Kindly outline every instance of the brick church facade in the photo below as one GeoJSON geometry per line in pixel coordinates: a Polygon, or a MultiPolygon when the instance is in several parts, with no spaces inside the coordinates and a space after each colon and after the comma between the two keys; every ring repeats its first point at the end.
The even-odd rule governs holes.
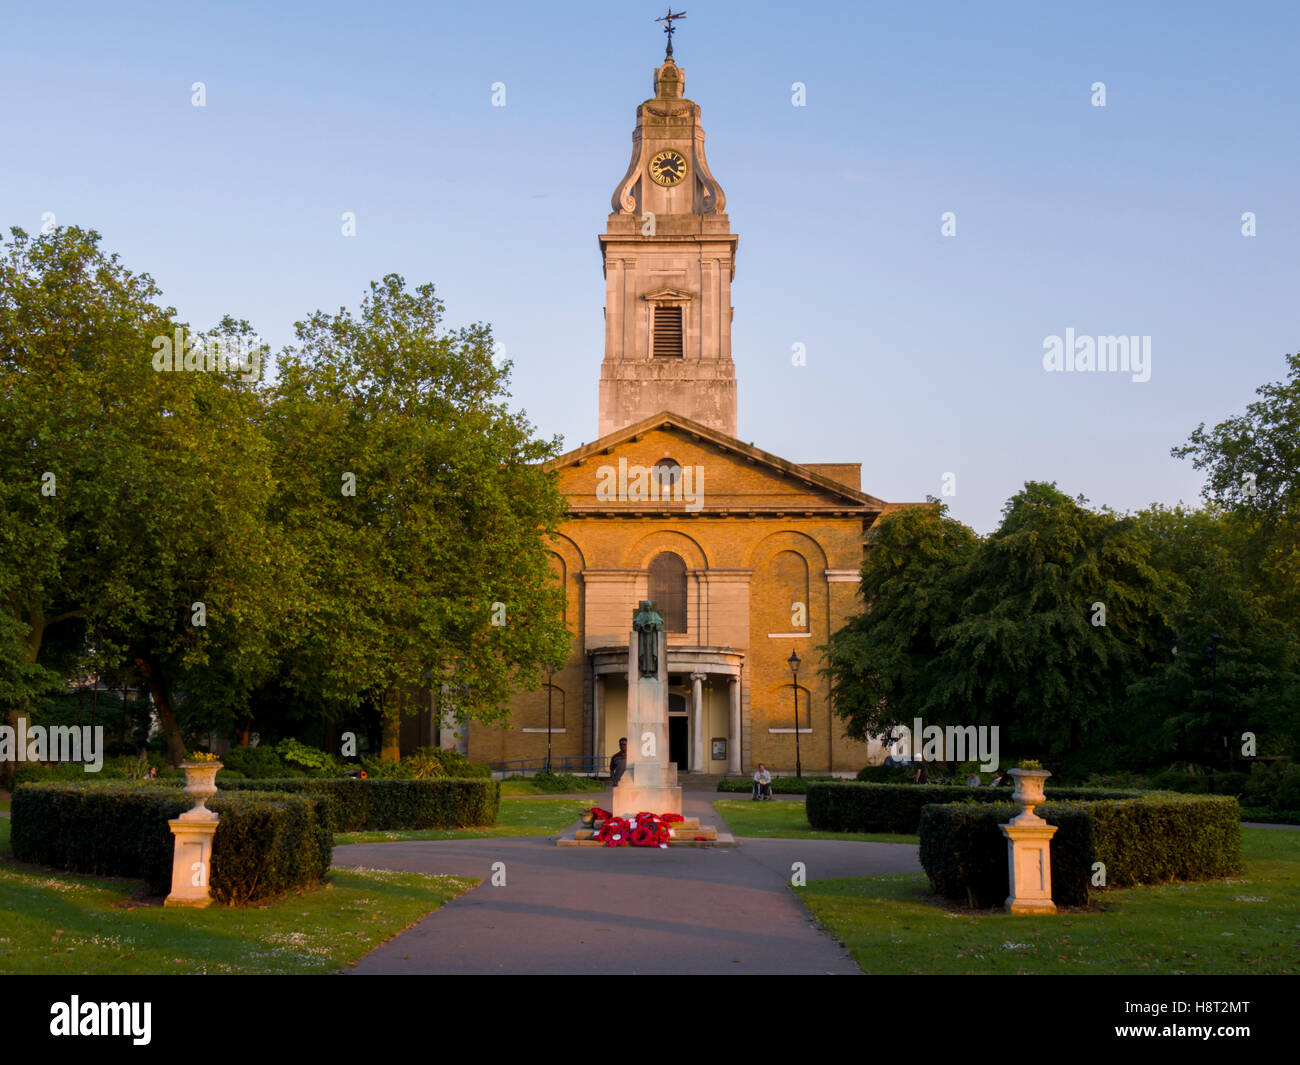
{"type": "Polygon", "coordinates": [[[515,695],[508,729],[442,719],[437,739],[479,761],[502,764],[545,757],[549,735],[553,759],[607,764],[626,732],[628,632],[637,603],[652,598],[666,621],[670,691],[670,756],[683,772],[750,774],[759,762],[781,772],[795,770],[795,701],[803,772],[852,772],[884,753],[845,738],[831,707],[819,646],[855,612],[866,530],[893,506],[861,490],[859,463],[788,461],[737,439],[737,382],[731,347],[731,292],[738,238],[731,230],[723,192],[706,161],[699,106],[684,96],[684,73],[669,56],[654,74],[655,95],[638,107],[631,162],[614,192],[606,232],[599,237],[606,285],[606,341],[600,381],[598,439],[549,462],[570,502],[566,521],[552,545],[553,572],[566,591],[566,622],[572,637],[570,660],[539,690],[515,695]],[[799,658],[797,682],[789,664],[793,651],[799,658]]]}

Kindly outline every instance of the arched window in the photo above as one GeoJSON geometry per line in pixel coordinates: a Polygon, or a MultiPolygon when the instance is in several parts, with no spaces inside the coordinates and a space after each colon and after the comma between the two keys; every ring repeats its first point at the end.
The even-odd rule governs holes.
{"type": "Polygon", "coordinates": [[[808,574],[808,567],[804,558],[794,551],[786,550],[776,555],[772,563],[773,586],[777,596],[774,605],[779,616],[789,621],[789,632],[810,632],[809,620],[810,612],[808,574]]]}
{"type": "Polygon", "coordinates": [[[657,610],[664,619],[664,631],[672,633],[687,633],[686,567],[683,560],[675,553],[665,552],[654,557],[649,568],[649,599],[654,602],[657,610]]]}
{"type": "Polygon", "coordinates": [[[563,595],[561,607],[561,620],[567,627],[567,606],[568,594],[566,566],[562,557],[555,553],[549,552],[548,557],[553,585],[559,589],[563,595]]]}

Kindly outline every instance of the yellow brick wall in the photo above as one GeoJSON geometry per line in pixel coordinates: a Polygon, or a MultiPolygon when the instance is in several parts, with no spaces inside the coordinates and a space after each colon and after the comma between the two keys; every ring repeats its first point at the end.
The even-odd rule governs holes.
{"type": "MultiPolygon", "coordinates": [[[[809,700],[800,704],[800,725],[813,731],[799,737],[804,773],[855,770],[867,763],[867,746],[841,738],[842,724],[831,717],[819,646],[858,608],[857,583],[827,583],[826,570],[857,571],[863,562],[863,516],[803,515],[799,506],[829,506],[836,501],[771,469],[677,431],[659,429],[559,473],[560,485],[573,506],[600,506],[617,514],[570,518],[554,542],[557,577],[565,582],[572,654],[569,663],[553,680],[565,693],[565,735],[553,737],[553,753],[579,755],[589,752],[591,683],[585,652],[599,646],[625,646],[634,608],[646,591],[646,570],[655,554],[670,549],[682,557],[688,569],[688,634],[670,636],[670,645],[725,646],[744,653],[742,718],[745,722],[742,768],[748,774],[760,760],[778,772],[794,771],[793,735],[768,733],[770,727],[793,728],[788,657],[796,648],[802,661],[798,678],[809,700]],[[637,502],[599,502],[595,496],[600,465],[616,466],[622,456],[631,465],[654,466],[666,457],[703,469],[704,511],[690,514],[682,503],[668,516],[637,513],[637,502]],[[781,552],[796,552],[807,565],[806,637],[771,638],[798,630],[792,623],[788,556],[782,564],[781,552]],[[749,515],[745,506],[789,507],[781,516],[749,515]],[[709,513],[726,506],[725,518],[709,513]],[[602,571],[584,581],[585,570],[602,571]]],[[[544,755],[546,735],[518,731],[522,725],[545,726],[545,690],[519,694],[512,703],[513,729],[470,727],[470,756],[476,760],[505,760],[544,755]]],[[[711,766],[709,739],[728,734],[727,680],[717,675],[706,712],[705,760],[711,766]]],[[[601,737],[606,759],[614,751],[622,727],[614,723],[601,737]]],[[[606,699],[607,721],[612,723],[624,709],[611,685],[606,699]]]]}

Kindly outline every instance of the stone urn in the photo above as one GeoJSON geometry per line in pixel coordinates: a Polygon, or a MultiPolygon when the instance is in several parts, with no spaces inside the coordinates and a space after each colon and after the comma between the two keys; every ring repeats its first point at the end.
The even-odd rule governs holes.
{"type": "Polygon", "coordinates": [[[1044,792],[1046,779],[1052,775],[1050,771],[1041,769],[1026,769],[1014,768],[1009,771],[1015,782],[1013,798],[1021,807],[1022,812],[1012,820],[1012,824],[1044,824],[1043,819],[1034,812],[1036,806],[1042,804],[1045,800],[1044,792]]]}
{"type": "Polygon", "coordinates": [[[221,762],[202,762],[200,763],[182,763],[180,767],[184,770],[186,777],[184,793],[195,802],[194,807],[182,814],[181,819],[191,821],[215,821],[218,815],[213,811],[207,809],[205,804],[218,790],[215,781],[216,774],[223,766],[221,762]]]}

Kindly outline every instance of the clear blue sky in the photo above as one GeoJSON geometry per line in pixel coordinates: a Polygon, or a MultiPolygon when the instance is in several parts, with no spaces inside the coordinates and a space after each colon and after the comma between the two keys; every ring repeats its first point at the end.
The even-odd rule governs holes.
{"type": "MultiPolygon", "coordinates": [[[[986,532],[1025,479],[1045,479],[1119,509],[1198,498],[1201,475],[1168,454],[1197,425],[1240,411],[1300,343],[1300,110],[1297,87],[1300,16],[1294,3],[719,4],[687,0],[675,52],[703,114],[710,158],[740,240],[733,296],[742,439],[795,461],[862,461],[864,489],[889,500],[921,500],[955,472],[954,515],[986,532]],[[1046,374],[1043,339],[1066,331],[1152,337],[1152,379],[1140,384],[1121,374],[1046,374]],[[939,235],[944,211],[957,213],[957,236],[939,235]],[[1258,236],[1240,235],[1244,211],[1256,212],[1258,236]],[[793,82],[806,84],[807,107],[791,106],[793,82]],[[791,344],[806,344],[807,366],[791,366],[791,344]],[[1095,81],[1106,83],[1107,107],[1090,105],[1095,81]]],[[[228,312],[248,319],[275,348],[291,340],[293,322],[315,309],[357,305],[369,281],[391,271],[438,285],[451,324],[490,321],[515,365],[514,397],[541,430],[575,446],[594,437],[604,301],[598,244],[613,188],[627,166],[635,114],[663,52],[659,3],[48,3],[6,6],[0,38],[0,225],[40,230],[42,214],[97,229],[131,268],[149,271],[184,318],[206,327],[228,312]],[[341,212],[357,213],[357,237],[340,236],[341,212]],[[206,82],[207,107],[191,107],[192,82],[206,82]],[[491,107],[492,83],[506,83],[507,107],[491,107]]]]}

